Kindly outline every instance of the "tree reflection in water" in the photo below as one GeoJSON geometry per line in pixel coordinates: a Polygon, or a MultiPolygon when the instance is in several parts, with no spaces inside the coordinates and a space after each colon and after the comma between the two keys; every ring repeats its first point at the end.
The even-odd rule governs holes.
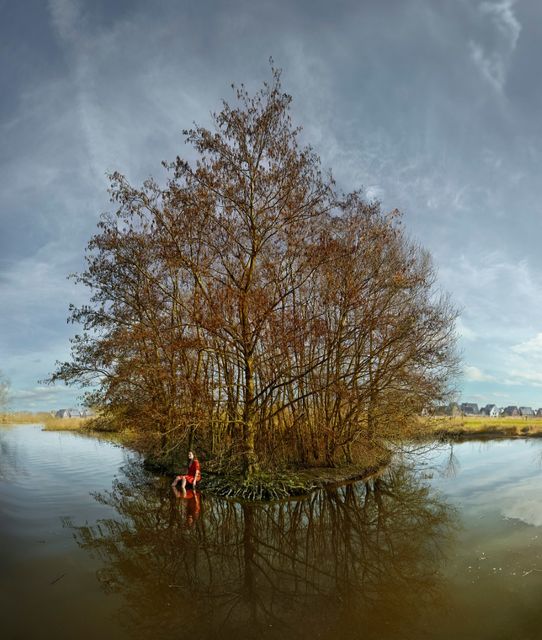
{"type": "Polygon", "coordinates": [[[141,467],[129,467],[124,482],[117,482],[110,493],[95,496],[99,501],[115,508],[120,518],[106,520],[93,527],[75,527],[76,540],[83,547],[99,555],[105,565],[98,576],[105,590],[122,592],[126,604],[119,613],[121,623],[136,638],[174,638],[195,637],[248,638],[292,636],[298,638],[311,637],[420,638],[424,611],[442,604],[440,569],[444,560],[444,548],[454,529],[454,514],[450,507],[439,501],[424,484],[405,468],[395,468],[377,480],[311,494],[307,499],[259,505],[205,498],[195,507],[195,497],[180,498],[149,481],[141,467]]]}

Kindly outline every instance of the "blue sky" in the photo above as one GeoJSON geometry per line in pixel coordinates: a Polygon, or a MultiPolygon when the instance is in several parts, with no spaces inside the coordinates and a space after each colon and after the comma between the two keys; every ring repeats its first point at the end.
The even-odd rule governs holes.
{"type": "Polygon", "coordinates": [[[537,0],[346,0],[330,3],[319,0],[227,1],[220,2],[67,0],[0,0],[0,368],[11,380],[13,409],[52,409],[76,403],[77,390],[38,385],[59,360],[67,358],[74,327],[66,323],[69,303],[85,303],[86,294],[65,277],[81,268],[83,252],[101,213],[109,208],[106,173],[117,169],[136,185],[150,175],[162,180],[161,161],[192,154],[183,144],[182,129],[196,121],[205,126],[223,98],[232,98],[230,84],[243,82],[253,91],[269,78],[269,56],[283,71],[283,88],[293,96],[293,121],[303,126],[303,141],[310,143],[344,189],[364,188],[368,199],[378,198],[386,209],[399,208],[412,238],[431,251],[439,272],[439,282],[462,310],[458,327],[465,371],[458,384],[464,401],[542,406],[542,256],[541,245],[542,86],[535,71],[542,54],[542,4],[537,0]]]}

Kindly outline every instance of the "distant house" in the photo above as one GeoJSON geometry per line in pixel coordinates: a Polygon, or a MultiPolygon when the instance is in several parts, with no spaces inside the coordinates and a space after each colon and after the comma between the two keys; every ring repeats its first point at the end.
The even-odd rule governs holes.
{"type": "Polygon", "coordinates": [[[460,407],[461,411],[464,415],[478,415],[479,413],[479,408],[477,404],[478,403],[462,403],[460,407]]]}
{"type": "Polygon", "coordinates": [[[459,405],[455,402],[451,402],[448,406],[447,411],[447,415],[454,416],[458,416],[462,413],[461,412],[459,405]]]}
{"type": "Polygon", "coordinates": [[[94,415],[91,411],[87,409],[80,410],[78,409],[71,408],[67,409],[60,409],[54,414],[56,418],[63,418],[84,417],[88,417],[94,415]]]}
{"type": "Polygon", "coordinates": [[[435,406],[432,412],[432,415],[439,416],[443,416],[447,415],[447,406],[445,405],[438,405],[436,406],[435,406]]]}
{"type": "Polygon", "coordinates": [[[480,411],[485,415],[491,417],[498,417],[500,414],[499,408],[494,404],[488,404],[480,411]]]}
{"type": "Polygon", "coordinates": [[[542,417],[542,408],[538,408],[540,409],[537,409],[536,414],[537,417],[542,417]]]}
{"type": "Polygon", "coordinates": [[[457,403],[452,403],[445,405],[438,405],[434,407],[430,414],[437,416],[450,416],[459,414],[459,409],[457,403]]]}
{"type": "Polygon", "coordinates": [[[507,416],[517,416],[519,415],[519,411],[517,407],[518,406],[508,406],[503,409],[502,414],[502,415],[507,416]]]}
{"type": "Polygon", "coordinates": [[[521,416],[528,417],[532,417],[534,416],[534,412],[532,408],[530,407],[520,407],[519,409],[519,413],[521,416]]]}

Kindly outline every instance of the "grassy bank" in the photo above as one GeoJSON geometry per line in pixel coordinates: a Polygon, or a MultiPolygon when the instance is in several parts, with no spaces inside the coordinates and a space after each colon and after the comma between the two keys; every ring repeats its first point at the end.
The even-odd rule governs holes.
{"type": "Polygon", "coordinates": [[[542,437],[542,417],[504,417],[466,416],[464,417],[435,417],[429,419],[429,432],[438,437],[542,437]]]}
{"type": "Polygon", "coordinates": [[[70,418],[57,418],[49,413],[45,412],[36,413],[26,412],[15,412],[11,413],[5,413],[0,415],[0,424],[42,424],[45,430],[56,431],[78,431],[88,428],[89,418],[76,417],[70,418]]]}

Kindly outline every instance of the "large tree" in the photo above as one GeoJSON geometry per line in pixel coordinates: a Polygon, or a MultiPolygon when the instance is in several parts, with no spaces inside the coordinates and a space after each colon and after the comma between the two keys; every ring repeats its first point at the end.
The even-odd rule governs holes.
{"type": "Polygon", "coordinates": [[[353,460],[358,451],[398,435],[411,418],[444,394],[455,365],[453,326],[456,313],[447,300],[436,293],[434,272],[428,255],[404,236],[397,211],[386,215],[378,203],[366,203],[358,193],[339,195],[331,178],[321,173],[319,159],[310,148],[299,146],[299,130],[292,126],[289,113],[290,97],[282,92],[279,72],[273,72],[273,81],[252,97],[244,88],[237,90],[235,106],[224,103],[222,111],[214,116],[214,132],[200,127],[184,132],[199,156],[195,165],[178,158],[168,166],[169,179],[163,188],[151,179],[140,188],[132,187],[120,173],[111,175],[111,195],[117,211],[104,215],[87,251],[87,269],[76,278],[91,291],[90,304],[72,311],[71,320],[81,324],[84,332],[73,340],[71,361],[61,364],[51,379],[95,386],[91,399],[120,424],[128,425],[144,439],[146,446],[163,453],[197,442],[218,460],[241,464],[248,476],[261,465],[291,462],[334,464],[341,459],[353,460]]]}

